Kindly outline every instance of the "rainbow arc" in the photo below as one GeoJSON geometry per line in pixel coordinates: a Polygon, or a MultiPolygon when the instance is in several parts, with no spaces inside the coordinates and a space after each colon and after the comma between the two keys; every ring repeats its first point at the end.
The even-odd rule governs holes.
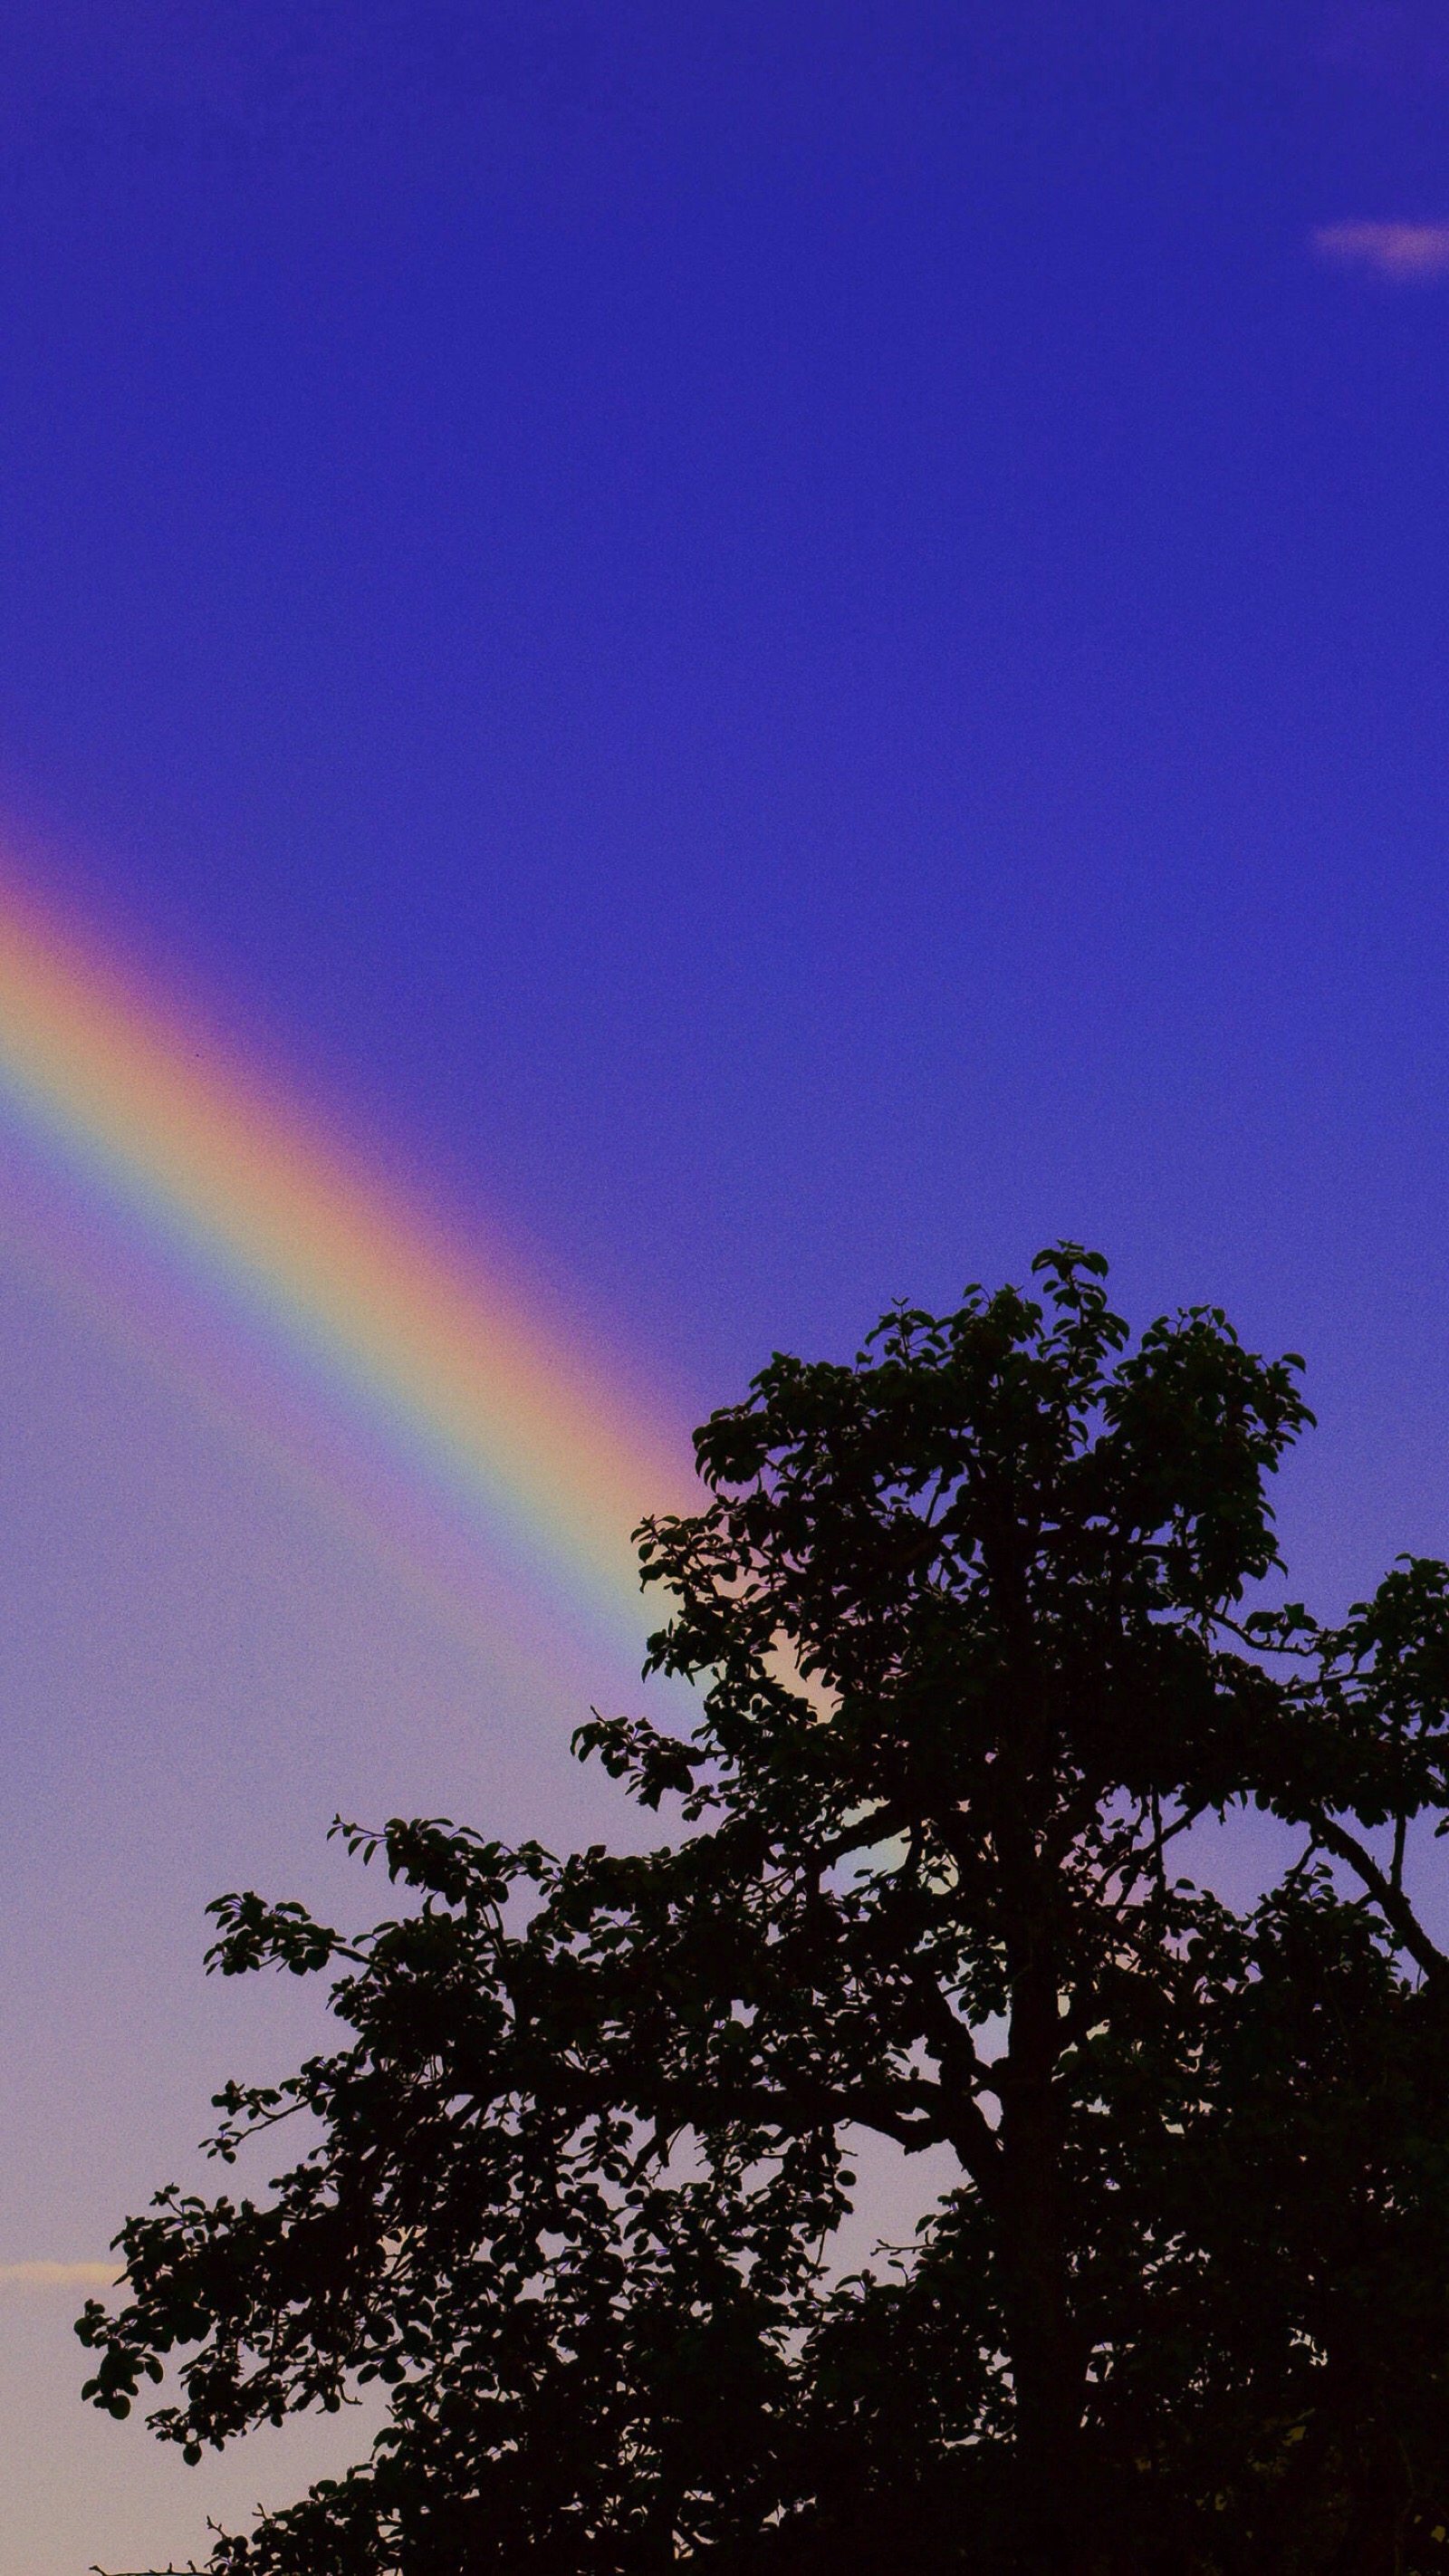
{"type": "Polygon", "coordinates": [[[541,1590],[637,1642],[649,1623],[627,1534],[645,1511],[688,1503],[687,1443],[610,1384],[607,1369],[540,1320],[502,1262],[449,1235],[422,1204],[328,1133],[325,1123],[179,1005],[58,921],[12,878],[0,883],[0,1115],[154,1261],[282,1368],[332,1424],[325,1448],[337,1476],[339,1425],[403,1488],[541,1590]]]}

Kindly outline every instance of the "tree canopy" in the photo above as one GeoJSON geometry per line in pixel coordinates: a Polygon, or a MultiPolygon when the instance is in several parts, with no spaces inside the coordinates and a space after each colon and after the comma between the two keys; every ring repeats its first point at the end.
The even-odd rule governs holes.
{"type": "Polygon", "coordinates": [[[642,1527],[642,1572],[668,1602],[648,1667],[699,1685],[693,1731],[595,1716],[577,1747],[674,1824],[657,1850],[555,1857],[433,1821],[338,1829],[406,1891],[395,1916],[358,1940],[250,1892],[218,1900],[217,1967],[328,1976],[340,2041],[279,2086],[228,2085],[212,2150],[227,2165],[294,2117],[308,2132],[297,2163],[253,2198],[162,2193],[121,2231],[125,2303],[86,2309],[90,2399],[118,2415],[170,2366],[177,2382],[151,2425],[193,2459],[256,2424],[382,2383],[389,2416],[369,2458],[215,2549],[218,2576],[645,2576],[682,2562],[769,2576],[882,2576],[907,2564],[986,2576],[1426,2576],[1449,2567],[1449,1964],[1412,1896],[1449,1816],[1449,1569],[1407,1558],[1339,1625],[1267,1601],[1278,1566],[1268,1480],[1308,1415],[1296,1359],[1252,1355],[1216,1308],[1190,1308],[1132,1337],[1107,1302],[1103,1260],[1067,1244],[1038,1258],[1035,1292],[974,1290],[947,1316],[893,1309],[851,1366],[779,1356],[695,1438],[706,1507],[642,1527]],[[909,2243],[845,2277],[830,2253],[863,2132],[948,2157],[953,2180],[909,2243]],[[1294,1829],[1279,1883],[1238,1911],[1189,1875],[1207,1823],[1253,1808],[1294,1829]]]}

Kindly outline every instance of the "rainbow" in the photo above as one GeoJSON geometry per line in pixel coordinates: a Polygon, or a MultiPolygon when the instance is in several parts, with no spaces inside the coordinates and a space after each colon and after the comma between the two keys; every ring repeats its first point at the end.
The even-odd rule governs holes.
{"type": "Polygon", "coordinates": [[[245,1339],[252,1388],[281,1372],[314,1415],[312,1446],[335,1482],[347,1482],[346,1457],[369,1459],[366,1474],[462,1529],[479,1552],[570,1613],[598,1619],[635,1644],[650,1626],[628,1533],[647,1510],[689,1506],[684,1436],[618,1389],[623,1375],[538,1318],[516,1276],[329,1128],[330,1123],[133,965],[89,942],[21,883],[12,865],[0,878],[0,1122],[114,1234],[119,1272],[141,1257],[163,1280],[159,1303],[202,1305],[223,1337],[245,1339]]]}

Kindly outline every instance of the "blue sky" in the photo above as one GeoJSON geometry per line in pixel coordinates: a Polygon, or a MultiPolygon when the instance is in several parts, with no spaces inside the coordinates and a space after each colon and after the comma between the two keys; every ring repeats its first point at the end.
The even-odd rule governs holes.
{"type": "Polygon", "coordinates": [[[108,922],[121,918],[465,1197],[506,1219],[706,1399],[777,1339],[838,1340],[893,1293],[941,1297],[1065,1230],[1104,1244],[1140,1295],[1223,1294],[1260,1327],[1379,1345],[1391,1371],[1438,1365],[1421,1329],[1442,1096],[1433,1041],[1441,957],[1444,294],[1314,256],[1314,228],[1340,220],[1434,220],[1442,195],[1438,12],[1244,11],[972,9],[834,6],[831,10],[366,8],[9,12],[0,389],[0,772],[108,922]]]}
{"type": "MultiPolygon", "coordinates": [[[[1440,5],[945,5],[247,0],[196,12],[166,0],[9,0],[0,13],[0,803],[39,839],[56,894],[206,1000],[242,1044],[328,1098],[482,1232],[497,1228],[689,1415],[731,1395],[773,1344],[845,1351],[892,1295],[942,1302],[1066,1233],[1105,1248],[1130,1311],[1220,1299],[1256,1342],[1304,1349],[1323,1429],[1287,1479],[1284,1523],[1306,1586],[1341,1601],[1401,1546],[1444,1548],[1449,301],[1449,11],[1440,5]]],[[[274,1856],[301,1885],[325,1815],[354,1790],[570,1831],[585,1811],[556,1758],[499,1752],[528,1731],[403,1596],[369,1598],[264,1468],[236,1460],[16,1246],[0,1302],[12,1435],[5,1675],[15,1807],[6,1920],[34,2117],[12,2114],[7,2256],[91,2254],[101,2215],[181,2161],[220,2042],[194,1971],[203,1895],[274,1856]]],[[[0,2571],[55,2576],[111,2549],[114,2464],[145,2446],[104,2426],[0,2571]]],[[[126,2545],[165,2550],[170,2504],[140,2486],[126,2545]]],[[[30,2375],[55,2315],[6,2325],[30,2375]]]]}

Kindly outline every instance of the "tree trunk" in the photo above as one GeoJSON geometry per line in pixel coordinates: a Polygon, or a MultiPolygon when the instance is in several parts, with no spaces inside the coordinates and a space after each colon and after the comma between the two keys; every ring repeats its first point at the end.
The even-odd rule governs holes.
{"type": "Polygon", "coordinates": [[[1082,2432],[1086,2366],[1073,2316],[1062,2226],[1060,2117],[1054,2093],[1058,2014],[1055,1977],[1035,1963],[1014,1986],[1010,2048],[1001,2088],[1002,2193],[998,2211],[1001,2290],[1016,2409],[1016,2441],[1026,2566],[1061,2576],[1088,2564],[1082,2432]]]}

